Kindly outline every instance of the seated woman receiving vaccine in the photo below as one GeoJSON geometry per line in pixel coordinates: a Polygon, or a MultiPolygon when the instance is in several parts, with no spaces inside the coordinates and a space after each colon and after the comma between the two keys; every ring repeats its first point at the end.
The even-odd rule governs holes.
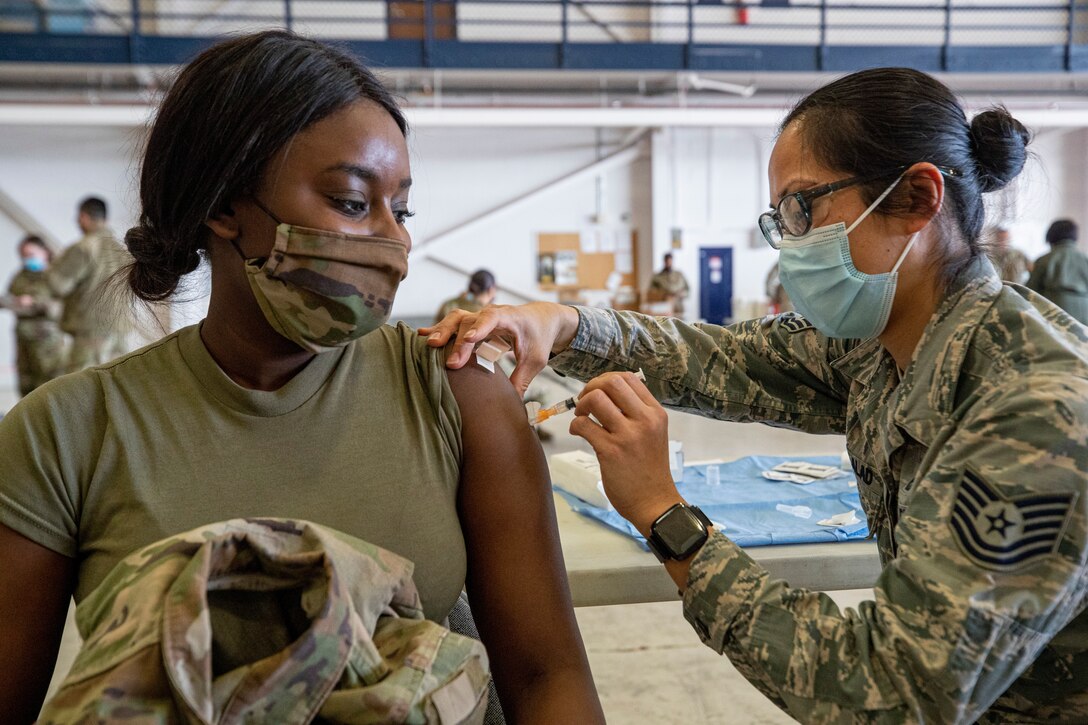
{"type": "Polygon", "coordinates": [[[139,223],[125,238],[134,261],[127,281],[142,300],[166,300],[205,259],[210,263],[211,297],[206,319],[112,363],[57,380],[38,389],[0,423],[0,662],[19,663],[0,674],[0,723],[26,723],[36,716],[51,672],[70,595],[81,602],[120,560],[148,544],[216,521],[250,517],[301,518],[370,542],[412,561],[425,616],[441,623],[466,585],[506,716],[516,722],[600,722],[602,718],[566,585],[545,463],[518,396],[505,379],[476,368],[445,374],[442,351],[428,349],[407,326],[385,326],[398,285],[408,271],[410,170],[404,117],[384,87],[353,58],[329,46],[281,31],[234,38],[204,52],[183,70],[163,102],[148,140],[141,174],[139,223]]]}

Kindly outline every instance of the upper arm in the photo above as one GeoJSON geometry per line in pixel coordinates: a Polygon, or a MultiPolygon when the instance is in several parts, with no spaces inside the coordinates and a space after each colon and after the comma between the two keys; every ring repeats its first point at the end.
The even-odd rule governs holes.
{"type": "MultiPolygon", "coordinates": [[[[593,692],[586,658],[574,616],[563,562],[546,463],[536,435],[529,426],[523,403],[507,379],[471,364],[460,370],[449,372],[450,385],[460,407],[462,421],[463,463],[458,502],[468,554],[467,584],[472,608],[492,662],[494,675],[507,712],[519,721],[519,696],[535,678],[546,678],[558,671],[573,672],[584,692],[569,698],[585,715],[583,696],[593,692]]],[[[529,714],[520,709],[520,718],[529,714]]]]}
{"type": "Polygon", "coordinates": [[[992,607],[1035,627],[1053,606],[1059,605],[1088,571],[1088,380],[1067,373],[1027,374],[979,399],[936,458],[905,510],[908,554],[933,568],[933,575],[968,592],[973,587],[987,590],[992,607]],[[1045,583],[1023,599],[1025,576],[1045,583]]]}
{"type": "Polygon", "coordinates": [[[0,723],[32,723],[37,716],[52,674],[75,577],[75,561],[29,540],[0,523],[0,622],[0,662],[7,664],[0,671],[0,723]]]}
{"type": "Polygon", "coordinates": [[[971,719],[977,717],[1027,669],[1051,639],[1067,626],[1083,605],[1083,583],[1088,571],[1088,381],[1068,374],[1028,374],[978,400],[941,451],[913,494],[897,529],[900,554],[882,578],[878,589],[896,609],[901,625],[930,646],[944,649],[950,666],[931,681],[932,692],[958,704],[971,719]],[[923,596],[925,619],[919,621],[913,596],[923,596]]]}
{"type": "Polygon", "coordinates": [[[79,522],[84,513],[82,505],[83,488],[95,469],[105,425],[102,396],[96,377],[88,372],[57,379],[34,391],[0,420],[0,541],[0,657],[0,723],[30,722],[35,718],[48,685],[71,594],[76,583],[79,522]]]}
{"type": "Polygon", "coordinates": [[[17,532],[65,556],[75,556],[85,490],[97,467],[106,421],[101,391],[93,373],[86,372],[57,379],[35,390],[0,420],[0,521],[17,532]]]}

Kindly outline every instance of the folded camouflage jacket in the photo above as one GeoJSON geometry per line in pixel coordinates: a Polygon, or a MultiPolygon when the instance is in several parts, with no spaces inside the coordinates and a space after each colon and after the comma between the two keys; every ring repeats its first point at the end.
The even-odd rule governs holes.
{"type": "Polygon", "coordinates": [[[276,519],[234,519],[170,537],[130,555],[77,607],[76,622],[85,641],[69,675],[41,713],[40,723],[137,721],[143,723],[306,723],[316,720],[335,723],[482,723],[489,679],[488,660],[482,645],[424,619],[409,561],[376,546],[311,523],[276,519]]]}

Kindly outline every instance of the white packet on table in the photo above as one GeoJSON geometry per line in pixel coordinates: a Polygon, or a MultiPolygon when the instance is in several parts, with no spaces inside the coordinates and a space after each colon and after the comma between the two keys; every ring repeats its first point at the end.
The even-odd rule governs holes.
{"type": "Polygon", "coordinates": [[[857,518],[855,509],[849,511],[834,515],[826,519],[821,520],[817,522],[819,525],[833,527],[841,527],[861,523],[860,519],[857,518]]]}
{"type": "Polygon", "coordinates": [[[801,505],[789,505],[780,503],[776,505],[776,509],[781,512],[790,514],[799,518],[806,519],[811,518],[813,512],[810,507],[801,505]]]}
{"type": "Polygon", "coordinates": [[[799,484],[808,484],[814,482],[816,479],[804,475],[793,473],[788,473],[772,470],[766,470],[762,472],[762,476],[768,480],[789,482],[799,484]]]}
{"type": "Polygon", "coordinates": [[[835,466],[830,466],[803,461],[789,461],[777,465],[771,470],[802,475],[816,479],[823,479],[837,477],[845,473],[842,469],[835,466]]]}

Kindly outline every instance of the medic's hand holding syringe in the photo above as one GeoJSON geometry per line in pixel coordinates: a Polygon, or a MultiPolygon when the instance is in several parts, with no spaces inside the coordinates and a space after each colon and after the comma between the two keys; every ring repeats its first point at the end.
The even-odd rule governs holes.
{"type": "MultiPolygon", "coordinates": [[[[532,401],[526,403],[526,409],[529,419],[530,425],[536,426],[553,417],[574,409],[581,395],[579,394],[566,399],[545,408],[542,408],[540,403],[532,401]]],[[[645,376],[642,370],[640,369],[635,373],[639,380],[645,381],[645,376]]]]}

